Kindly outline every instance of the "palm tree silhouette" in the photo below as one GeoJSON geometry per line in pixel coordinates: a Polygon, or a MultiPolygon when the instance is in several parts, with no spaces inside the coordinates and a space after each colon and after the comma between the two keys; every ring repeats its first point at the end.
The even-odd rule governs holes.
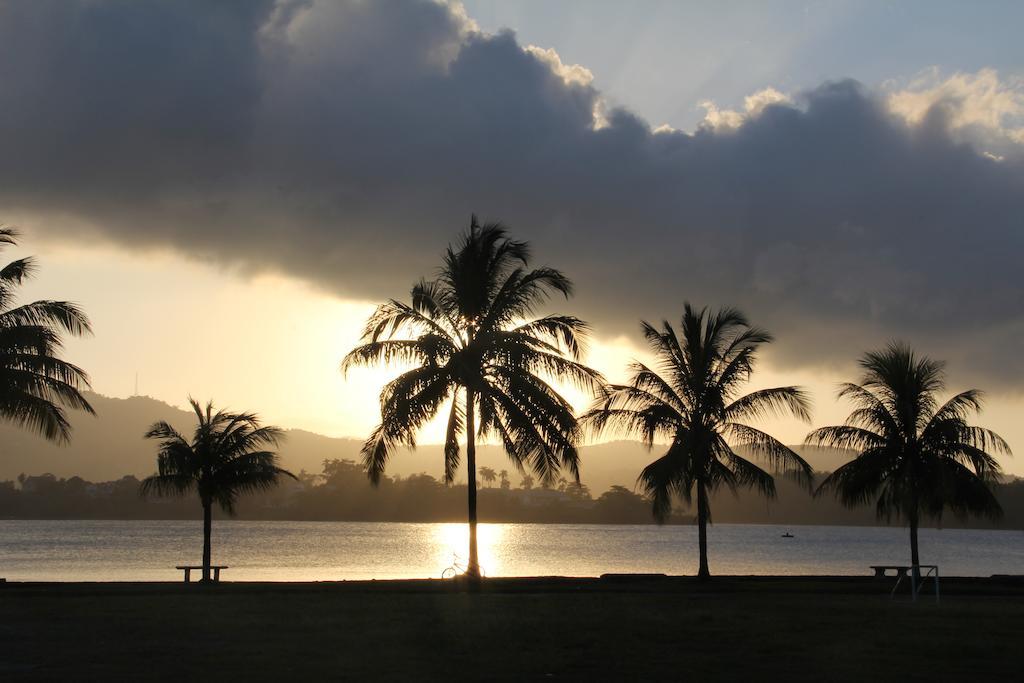
{"type": "Polygon", "coordinates": [[[522,475],[520,486],[523,490],[532,490],[534,483],[534,478],[528,474],[522,475]]]}
{"type": "Polygon", "coordinates": [[[919,574],[918,526],[922,517],[940,518],[946,506],[961,517],[973,512],[995,518],[1003,513],[989,486],[1000,474],[999,464],[988,451],[1010,455],[1009,446],[996,432],[967,424],[967,418],[981,410],[981,392],[973,389],[959,393],[940,405],[937,397],[945,385],[944,364],[916,354],[904,344],[895,341],[882,350],[866,353],[859,362],[863,372],[860,382],[842,384],[837,396],[850,400],[855,407],[844,425],[825,427],[812,431],[806,439],[807,444],[857,450],[856,458],[837,469],[821,483],[817,493],[832,491],[847,506],[853,507],[874,501],[879,519],[905,518],[909,522],[912,565],[915,575],[919,574]]]}
{"type": "Polygon", "coordinates": [[[203,532],[202,581],[210,581],[212,506],[215,501],[225,512],[234,516],[236,499],[241,494],[269,489],[276,485],[281,474],[295,479],[293,474],[278,467],[278,455],[268,448],[278,445],[283,433],[278,427],[262,426],[254,413],[213,412],[212,401],[203,407],[194,399],[188,398],[198,421],[192,440],[188,440],[166,422],[161,421],[152,425],[144,438],[159,440],[158,473],[142,480],[141,495],[173,496],[185,494],[195,489],[198,493],[203,510],[203,532]]]}
{"type": "Polygon", "coordinates": [[[479,468],[479,475],[482,481],[491,486],[497,479],[497,472],[492,468],[486,466],[479,468]]]}
{"type": "MultiPolygon", "coordinates": [[[[89,388],[88,376],[83,370],[59,358],[63,332],[77,337],[92,334],[89,320],[77,306],[68,302],[45,300],[14,306],[17,288],[36,271],[34,260],[29,257],[12,261],[0,270],[0,416],[23,427],[36,431],[49,440],[63,443],[69,440],[72,431],[63,408],[79,409],[96,414],[80,390],[89,388]]],[[[18,232],[7,227],[0,230],[0,247],[17,244],[18,232]]]]}
{"type": "Polygon", "coordinates": [[[682,318],[681,339],[666,320],[661,330],[642,321],[643,334],[657,358],[657,371],[639,362],[631,363],[631,384],[611,387],[581,419],[598,435],[607,430],[638,436],[650,449],[657,439],[670,442],[666,453],[643,469],[637,482],[652,500],[654,517],[662,523],[671,511],[673,494],[680,496],[689,504],[696,489],[700,560],[698,576],[710,577],[707,558],[707,526],[711,519],[709,494],[723,485],[735,492],[739,487],[753,487],[769,498],[775,497],[774,477],[735,452],[733,447],[745,447],[748,452],[811,486],[812,469],[801,457],[768,433],[736,421],[788,413],[809,421],[809,402],[804,392],[795,386],[764,389],[738,397],[739,388],[750,379],[758,347],[773,340],[767,332],[751,326],[740,312],[727,307],[711,315],[706,308],[698,311],[687,302],[682,318]]]}
{"type": "Polygon", "coordinates": [[[361,450],[369,478],[377,484],[396,446],[415,447],[417,432],[451,399],[446,432],[444,478],[450,484],[461,461],[459,437],[465,433],[468,483],[469,558],[467,576],[480,577],[477,546],[476,438],[490,436],[499,439],[516,467],[530,467],[542,480],[551,481],[563,466],[577,479],[579,427],[571,404],[548,382],[550,378],[593,390],[603,382],[599,374],[579,362],[587,325],[574,316],[554,315],[531,319],[536,308],[554,294],[571,295],[572,282],[556,269],[544,267],[528,270],[530,251],[527,243],[508,239],[506,228],[498,223],[480,225],[475,216],[455,249],[449,246],[437,280],[419,282],[412,287],[410,304],[392,300],[378,307],[365,326],[362,345],[351,351],[342,362],[343,371],[353,366],[395,361],[416,365],[385,386],[380,396],[382,420],[361,450]]]}
{"type": "Polygon", "coordinates": [[[509,478],[508,471],[503,469],[499,473],[500,487],[502,490],[506,490],[510,489],[510,482],[509,478]]]}

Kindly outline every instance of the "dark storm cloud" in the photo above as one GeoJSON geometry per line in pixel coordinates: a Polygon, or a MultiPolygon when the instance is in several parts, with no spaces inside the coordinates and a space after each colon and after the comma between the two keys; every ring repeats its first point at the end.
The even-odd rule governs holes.
{"type": "MultiPolygon", "coordinates": [[[[647,123],[625,109],[609,112],[605,127],[592,126],[600,94],[582,82],[567,83],[547,62],[518,44],[512,34],[481,36],[443,5],[389,2],[319,3],[100,2],[9,2],[0,9],[0,146],[0,199],[10,211],[59,215],[128,246],[168,245],[192,256],[297,275],[340,295],[375,299],[404,293],[404,284],[432,270],[442,247],[466,224],[470,211],[502,219],[535,243],[540,259],[565,269],[580,285],[574,305],[604,336],[635,331],[637,318],[676,318],[683,301],[739,304],[780,337],[775,360],[797,364],[848,358],[869,344],[899,335],[994,382],[1015,383],[1024,371],[1016,342],[1024,328],[1024,287],[1018,262],[1024,240],[1024,166],[1019,155],[996,161],[949,135],[941,107],[915,127],[893,117],[877,97],[854,82],[829,83],[803,94],[796,103],[771,105],[735,129],[653,134],[647,123]]],[[[61,237],[87,238],[78,226],[61,237]]]]}

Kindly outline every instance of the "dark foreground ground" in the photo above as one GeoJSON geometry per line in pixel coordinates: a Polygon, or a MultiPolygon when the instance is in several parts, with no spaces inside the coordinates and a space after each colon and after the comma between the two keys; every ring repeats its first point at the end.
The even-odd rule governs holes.
{"type": "Polygon", "coordinates": [[[637,580],[549,579],[490,579],[475,593],[441,581],[298,584],[225,583],[218,586],[167,584],[0,584],[0,680],[320,680],[324,679],[705,680],[1021,680],[1024,675],[1024,582],[1012,579],[943,579],[941,605],[930,596],[912,604],[906,595],[889,600],[890,580],[817,578],[756,578],[728,577],[704,585],[687,578],[637,580]]]}

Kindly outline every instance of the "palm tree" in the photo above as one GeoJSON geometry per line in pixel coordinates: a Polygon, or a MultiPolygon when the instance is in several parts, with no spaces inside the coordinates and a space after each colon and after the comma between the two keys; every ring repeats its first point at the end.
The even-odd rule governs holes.
{"type": "MultiPolygon", "coordinates": [[[[70,439],[71,428],[63,408],[79,409],[95,415],[92,408],[80,391],[90,388],[88,377],[83,370],[59,358],[64,332],[76,337],[91,334],[89,319],[76,305],[63,301],[44,300],[14,306],[17,288],[36,271],[34,260],[29,257],[12,261],[0,270],[0,417],[37,432],[49,440],[65,443],[70,439]]],[[[3,227],[0,231],[0,247],[17,244],[18,232],[3,227]]]]}
{"type": "Polygon", "coordinates": [[[282,437],[282,429],[270,426],[262,426],[254,413],[214,412],[212,401],[204,407],[190,397],[190,402],[198,421],[192,440],[188,440],[166,422],[161,421],[152,425],[144,438],[159,440],[158,473],[148,477],[141,483],[141,495],[176,496],[197,490],[203,510],[203,534],[202,579],[209,582],[211,557],[212,506],[215,501],[227,514],[234,515],[237,498],[242,494],[270,489],[277,484],[280,476],[296,477],[278,466],[278,454],[269,448],[277,445],[282,437]]]}
{"type": "Polygon", "coordinates": [[[510,484],[509,475],[507,470],[502,469],[499,473],[500,487],[502,490],[506,490],[510,489],[510,484]]]}
{"type": "Polygon", "coordinates": [[[492,468],[486,466],[479,468],[479,475],[482,481],[491,486],[497,479],[497,475],[496,471],[492,468]]]}
{"type": "Polygon", "coordinates": [[[521,479],[520,487],[524,490],[532,490],[534,483],[534,478],[528,474],[524,474],[521,479]]]}
{"type": "Polygon", "coordinates": [[[734,492],[740,487],[754,487],[770,499],[776,494],[773,476],[734,451],[737,446],[810,486],[813,471],[801,457],[769,434],[737,421],[785,413],[809,420],[809,402],[804,392],[795,386],[763,389],[738,397],[739,388],[750,379],[758,347],[773,340],[767,332],[750,326],[742,314],[728,307],[712,314],[706,309],[697,311],[687,302],[682,318],[681,339],[666,320],[660,330],[642,321],[643,333],[657,360],[656,370],[639,362],[631,363],[631,384],[607,387],[606,392],[582,418],[597,436],[607,430],[637,436],[651,449],[656,441],[668,441],[666,453],[643,469],[637,482],[652,501],[654,516],[660,524],[671,512],[673,494],[680,496],[689,504],[696,490],[700,561],[698,576],[710,577],[707,558],[707,526],[711,519],[709,495],[723,484],[734,492]]]}
{"type": "Polygon", "coordinates": [[[533,318],[535,310],[553,294],[571,295],[571,280],[548,266],[529,270],[530,251],[527,243],[508,239],[506,228],[498,223],[480,225],[475,216],[456,248],[449,246],[437,279],[413,285],[410,303],[392,300],[378,307],[365,326],[362,345],[349,352],[341,368],[397,361],[415,365],[383,388],[380,398],[382,418],[361,451],[369,478],[377,484],[396,446],[416,447],[416,434],[450,399],[444,453],[444,481],[451,483],[461,460],[459,440],[465,434],[468,475],[469,578],[480,577],[477,546],[476,438],[489,436],[500,440],[516,468],[531,468],[543,481],[551,481],[562,467],[578,478],[578,443],[580,431],[572,406],[549,381],[558,380],[593,390],[603,382],[599,374],[579,362],[587,325],[575,316],[555,315],[533,318]]]}
{"type": "Polygon", "coordinates": [[[856,458],[837,469],[822,482],[817,492],[833,491],[845,505],[852,507],[874,501],[879,519],[906,518],[910,528],[911,561],[916,578],[919,574],[918,526],[922,517],[940,518],[946,507],[961,517],[971,513],[997,518],[1003,512],[989,485],[997,479],[1001,468],[989,451],[1010,455],[1009,445],[995,432],[967,424],[968,417],[981,410],[982,393],[974,389],[959,393],[940,405],[938,396],[945,386],[944,363],[916,355],[907,345],[895,341],[882,350],[864,354],[859,364],[864,372],[859,383],[842,383],[837,396],[852,401],[854,408],[844,425],[819,428],[808,435],[807,444],[857,450],[856,458]]]}

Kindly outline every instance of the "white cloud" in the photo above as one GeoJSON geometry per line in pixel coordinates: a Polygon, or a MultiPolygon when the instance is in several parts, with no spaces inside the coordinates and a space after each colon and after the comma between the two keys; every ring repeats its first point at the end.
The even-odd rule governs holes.
{"type": "Polygon", "coordinates": [[[449,12],[455,19],[460,30],[460,34],[465,37],[472,33],[480,33],[480,28],[477,22],[470,17],[467,11],[462,3],[455,0],[434,0],[439,4],[447,7],[449,12]]]}
{"type": "Polygon", "coordinates": [[[745,98],[744,102],[746,114],[749,116],[757,115],[766,107],[772,104],[785,103],[790,102],[790,97],[773,88],[769,87],[756,92],[745,98]]]}
{"type": "Polygon", "coordinates": [[[705,117],[701,123],[702,127],[714,129],[729,128],[736,128],[742,125],[747,119],[758,116],[768,105],[791,102],[790,98],[785,94],[771,87],[767,87],[744,98],[744,108],[742,112],[734,110],[720,108],[711,100],[702,101],[699,106],[705,109],[705,117]]]}
{"type": "Polygon", "coordinates": [[[543,63],[549,66],[553,72],[563,79],[566,85],[589,86],[593,83],[593,74],[589,69],[577,64],[564,64],[557,52],[552,48],[543,48],[533,45],[528,45],[524,49],[543,63]]]}
{"type": "MultiPolygon", "coordinates": [[[[995,160],[1004,160],[1008,149],[1024,143],[1024,78],[1001,78],[995,69],[985,68],[973,73],[958,72],[946,77],[938,68],[932,67],[906,83],[890,80],[882,83],[880,93],[885,106],[891,113],[912,126],[919,126],[930,116],[938,117],[942,124],[959,139],[973,143],[987,156],[995,160]]],[[[792,104],[793,99],[770,86],[745,97],[742,110],[723,108],[713,101],[707,100],[698,104],[706,111],[701,128],[715,130],[735,129],[757,116],[770,104],[792,104]]]]}
{"type": "Polygon", "coordinates": [[[891,111],[912,124],[919,124],[932,113],[942,113],[951,130],[970,131],[1007,138],[1017,143],[1024,143],[1024,79],[1015,78],[1001,79],[996,69],[986,68],[973,73],[958,72],[944,79],[938,68],[931,68],[916,78],[904,88],[893,91],[887,96],[887,104],[891,111]]]}
{"type": "Polygon", "coordinates": [[[741,113],[737,111],[728,109],[721,109],[712,100],[706,100],[699,103],[699,106],[705,110],[705,115],[700,125],[709,128],[716,130],[724,128],[738,128],[744,121],[746,117],[741,113]]]}
{"type": "MultiPolygon", "coordinates": [[[[585,67],[577,64],[565,64],[558,53],[552,48],[544,48],[534,45],[528,45],[522,49],[545,65],[570,88],[574,87],[591,89],[593,81],[593,73],[585,67]]],[[[599,130],[609,126],[608,115],[609,106],[606,100],[594,93],[594,103],[592,109],[593,122],[592,129],[599,130]]]]}

